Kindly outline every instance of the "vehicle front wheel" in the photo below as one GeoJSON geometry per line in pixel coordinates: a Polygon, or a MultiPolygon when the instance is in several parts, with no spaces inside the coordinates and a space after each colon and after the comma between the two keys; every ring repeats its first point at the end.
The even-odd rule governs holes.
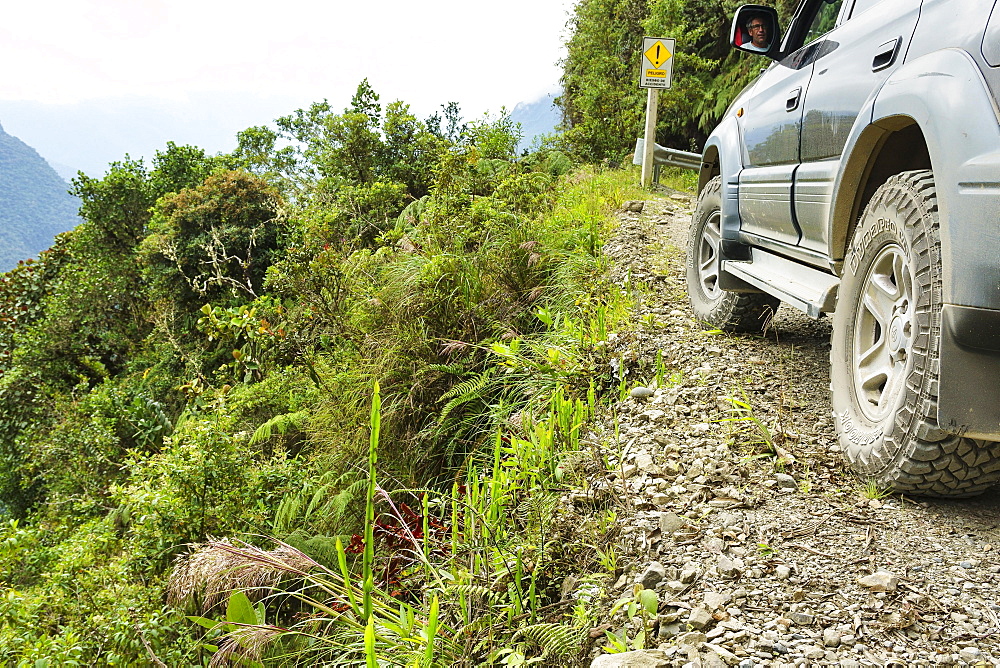
{"type": "Polygon", "coordinates": [[[686,277],[689,299],[696,318],[712,327],[731,332],[759,332],[763,330],[779,305],[780,300],[762,292],[731,292],[719,288],[721,232],[721,177],[716,177],[707,184],[701,194],[693,216],[689,233],[686,262],[686,277]]]}
{"type": "Polygon", "coordinates": [[[861,217],[847,253],[833,324],[831,355],[831,384],[833,411],[841,449],[848,463],[860,474],[898,492],[936,496],[972,496],[1000,481],[1000,444],[961,437],[941,431],[937,423],[937,390],[941,303],[941,251],[934,177],[928,170],[895,175],[877,190],[861,217]]]}

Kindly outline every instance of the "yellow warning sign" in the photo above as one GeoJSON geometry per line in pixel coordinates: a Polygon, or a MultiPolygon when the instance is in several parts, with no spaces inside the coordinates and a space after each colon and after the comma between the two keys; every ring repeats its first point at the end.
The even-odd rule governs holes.
{"type": "Polygon", "coordinates": [[[672,54],[661,41],[657,40],[650,48],[645,51],[644,55],[655,68],[659,70],[665,62],[671,58],[672,54]]]}
{"type": "Polygon", "coordinates": [[[640,78],[639,83],[640,88],[659,89],[669,89],[671,84],[675,44],[675,39],[644,36],[641,51],[641,65],[639,69],[640,78]]]}

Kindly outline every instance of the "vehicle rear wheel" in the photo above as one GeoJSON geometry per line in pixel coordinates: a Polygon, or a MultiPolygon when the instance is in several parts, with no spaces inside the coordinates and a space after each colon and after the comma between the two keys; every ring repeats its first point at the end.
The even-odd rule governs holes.
{"type": "Polygon", "coordinates": [[[703,190],[694,213],[689,233],[686,263],[686,278],[690,302],[696,318],[712,327],[731,332],[762,332],[781,301],[767,294],[759,292],[731,292],[719,288],[721,231],[721,177],[716,177],[709,182],[703,190]]]}
{"type": "Polygon", "coordinates": [[[833,324],[831,356],[831,388],[834,417],[841,448],[848,463],[860,474],[898,492],[936,496],[972,496],[1000,481],[1000,444],[946,434],[937,424],[937,389],[941,307],[941,260],[936,193],[933,176],[928,170],[895,175],[876,191],[860,220],[847,253],[833,324]]]}

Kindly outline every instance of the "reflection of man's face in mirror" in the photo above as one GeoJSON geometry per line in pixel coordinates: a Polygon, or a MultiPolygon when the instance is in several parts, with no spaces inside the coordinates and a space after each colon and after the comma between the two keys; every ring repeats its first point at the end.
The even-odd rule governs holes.
{"type": "Polygon", "coordinates": [[[767,22],[761,18],[755,17],[748,22],[747,27],[751,40],[752,45],[757,48],[762,50],[768,47],[770,39],[767,22]]]}

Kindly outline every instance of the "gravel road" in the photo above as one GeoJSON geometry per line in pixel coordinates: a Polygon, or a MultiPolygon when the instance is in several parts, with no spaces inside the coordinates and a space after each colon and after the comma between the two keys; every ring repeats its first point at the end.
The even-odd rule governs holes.
{"type": "MultiPolygon", "coordinates": [[[[953,501],[890,496],[853,476],[841,463],[829,408],[829,320],[815,320],[782,305],[765,336],[734,336],[701,330],[687,305],[683,277],[684,248],[693,202],[689,194],[664,191],[638,212],[622,211],[620,229],[605,250],[614,262],[614,278],[635,296],[637,331],[615,337],[610,344],[632,395],[620,402],[589,437],[616,470],[567,497],[580,507],[608,492],[620,502],[618,549],[622,574],[612,590],[621,598],[631,598],[637,582],[657,592],[659,607],[643,651],[596,656],[592,666],[837,665],[843,666],[996,665],[1000,662],[1000,495],[995,490],[972,500],[953,501]]],[[[618,613],[608,628],[633,640],[641,624],[618,613]]]]}

